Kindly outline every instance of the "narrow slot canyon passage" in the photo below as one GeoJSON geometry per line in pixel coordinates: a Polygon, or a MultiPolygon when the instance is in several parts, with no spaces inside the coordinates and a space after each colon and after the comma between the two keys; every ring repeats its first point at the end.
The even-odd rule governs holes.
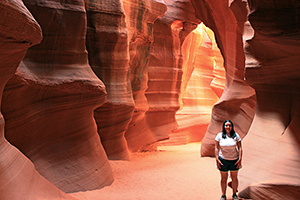
{"type": "MultiPolygon", "coordinates": [[[[235,155],[223,154],[225,159],[238,158],[238,168],[242,157],[242,168],[238,174],[238,195],[240,199],[269,200],[298,200],[300,195],[300,85],[300,5],[299,0],[143,0],[0,0],[0,108],[0,200],[103,200],[195,200],[220,199],[224,194],[220,187],[220,179],[225,180],[216,167],[216,136],[222,129],[222,125],[227,118],[232,122],[231,127],[241,137],[243,153],[237,155],[233,145],[218,145],[223,148],[233,150],[235,155]]],[[[231,173],[235,190],[237,173],[231,173]]],[[[227,188],[227,199],[231,200],[231,189],[227,188]]],[[[230,139],[238,138],[231,131],[230,139]]],[[[239,150],[241,144],[235,141],[239,150]]],[[[226,184],[222,181],[223,189],[226,184]]]]}
{"type": "Polygon", "coordinates": [[[223,92],[225,85],[225,70],[223,64],[223,59],[219,49],[218,48],[215,40],[213,31],[207,27],[201,22],[185,39],[182,45],[181,51],[182,49],[183,62],[182,69],[183,71],[181,89],[181,93],[179,97],[180,107],[175,116],[179,127],[170,134],[170,139],[159,143],[162,145],[174,145],[185,144],[193,142],[201,142],[205,134],[206,130],[211,118],[211,113],[213,105],[218,101],[223,92]]]}
{"type": "MultiPolygon", "coordinates": [[[[201,140],[202,140],[211,117],[211,111],[212,107],[219,99],[223,91],[225,82],[225,72],[223,64],[223,60],[215,41],[213,32],[201,22],[198,27],[187,36],[182,46],[183,62],[183,73],[180,100],[181,109],[176,113],[176,118],[178,125],[177,129],[170,134],[170,139],[157,143],[157,150],[133,153],[130,161],[109,161],[114,172],[115,180],[113,184],[100,190],[72,193],[71,195],[79,199],[86,200],[96,200],[100,199],[117,200],[139,199],[142,200],[164,200],[175,199],[179,200],[214,199],[218,199],[220,195],[219,180],[219,172],[215,166],[215,159],[210,157],[200,157],[201,140]]],[[[227,189],[228,197],[231,196],[231,190],[227,189]]]]}

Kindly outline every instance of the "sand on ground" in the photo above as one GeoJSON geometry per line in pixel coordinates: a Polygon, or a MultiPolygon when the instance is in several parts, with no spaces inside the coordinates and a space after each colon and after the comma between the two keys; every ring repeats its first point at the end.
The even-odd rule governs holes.
{"type": "MultiPolygon", "coordinates": [[[[220,179],[219,171],[215,168],[215,159],[208,157],[200,158],[200,149],[201,143],[190,143],[190,144],[175,146],[158,146],[158,151],[141,152],[132,154],[131,161],[110,161],[114,174],[115,180],[112,185],[97,190],[73,193],[71,195],[81,200],[169,200],[216,200],[220,199],[221,194],[219,185],[220,179]]],[[[227,199],[231,199],[231,189],[227,188],[227,199]]]]}

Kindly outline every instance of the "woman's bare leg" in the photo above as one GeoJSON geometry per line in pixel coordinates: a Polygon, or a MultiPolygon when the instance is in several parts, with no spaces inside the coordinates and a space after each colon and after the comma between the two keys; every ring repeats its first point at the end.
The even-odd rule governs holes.
{"type": "Polygon", "coordinates": [[[233,194],[236,194],[237,193],[238,183],[238,171],[230,171],[230,175],[232,180],[232,186],[233,194]]]}
{"type": "Polygon", "coordinates": [[[228,176],[228,172],[222,172],[220,171],[221,176],[221,180],[220,183],[221,187],[222,195],[226,195],[227,183],[228,176]]]}

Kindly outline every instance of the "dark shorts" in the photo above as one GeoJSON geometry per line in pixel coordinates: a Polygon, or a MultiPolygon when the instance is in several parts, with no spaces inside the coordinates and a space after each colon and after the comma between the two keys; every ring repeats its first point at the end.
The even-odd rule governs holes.
{"type": "Polygon", "coordinates": [[[220,166],[222,167],[218,169],[222,172],[235,171],[239,170],[235,164],[238,160],[239,159],[233,160],[227,160],[220,157],[219,158],[219,159],[223,165],[220,166]]]}

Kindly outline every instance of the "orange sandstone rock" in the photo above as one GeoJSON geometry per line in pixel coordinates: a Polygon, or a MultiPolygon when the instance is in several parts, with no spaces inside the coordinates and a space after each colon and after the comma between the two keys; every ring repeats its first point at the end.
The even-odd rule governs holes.
{"type": "Polygon", "coordinates": [[[13,78],[7,83],[3,96],[2,110],[6,120],[5,132],[6,138],[33,162],[37,171],[48,180],[64,192],[71,192],[96,189],[112,184],[113,176],[111,168],[97,132],[97,126],[93,117],[93,111],[104,103],[106,96],[105,86],[93,72],[88,63],[88,57],[85,45],[86,27],[86,15],[83,0],[73,0],[68,2],[47,0],[24,0],[25,4],[40,25],[43,31],[43,39],[40,44],[30,48],[26,54],[13,78]]]}
{"type": "Polygon", "coordinates": [[[235,129],[243,138],[246,134],[251,124],[255,109],[255,94],[253,89],[246,83],[244,79],[245,57],[243,47],[243,27],[240,25],[245,23],[247,13],[246,4],[239,0],[234,1],[232,4],[228,5],[228,1],[203,0],[197,1],[191,0],[196,10],[196,16],[204,22],[204,24],[213,30],[215,34],[217,43],[224,60],[224,65],[226,72],[226,82],[224,91],[218,102],[213,107],[211,120],[201,146],[201,156],[214,156],[214,139],[217,133],[221,131],[222,122],[226,119],[231,119],[235,125],[235,129]]]}
{"type": "MultiPolygon", "coordinates": [[[[0,183],[0,200],[6,200],[29,199],[35,200],[44,199],[54,199],[58,200],[63,199],[75,199],[65,194],[43,177],[37,172],[32,162],[17,149],[8,142],[5,137],[4,126],[4,116],[0,112],[0,183]]],[[[4,86],[14,73],[29,47],[38,43],[42,40],[42,32],[38,24],[24,5],[22,1],[16,0],[4,0],[0,2],[0,85],[0,97],[2,97],[4,86]]],[[[19,133],[23,133],[21,129],[19,133]]]]}
{"type": "Polygon", "coordinates": [[[181,136],[179,143],[184,144],[190,142],[200,142],[203,138],[210,120],[211,113],[211,109],[213,106],[219,99],[224,89],[225,81],[225,71],[222,57],[215,41],[214,34],[211,30],[202,23],[186,37],[182,46],[183,62],[183,70],[181,92],[179,99],[181,102],[181,108],[176,114],[176,120],[179,126],[171,135],[171,140],[174,140],[176,134],[181,136]]]}
{"type": "Polygon", "coordinates": [[[180,107],[179,101],[179,97],[181,89],[181,81],[183,72],[182,68],[183,62],[182,45],[188,34],[195,29],[200,22],[200,19],[195,18],[193,8],[189,1],[164,1],[166,4],[168,9],[164,17],[157,19],[154,24],[154,41],[150,53],[150,57],[148,70],[149,78],[149,86],[146,92],[146,96],[149,104],[149,109],[146,114],[146,119],[152,133],[157,141],[168,139],[171,132],[177,128],[177,124],[175,116],[180,107]]]}
{"type": "Polygon", "coordinates": [[[300,112],[299,102],[300,96],[299,90],[300,84],[299,80],[300,76],[300,31],[299,16],[300,3],[291,0],[283,1],[276,0],[270,1],[255,1],[249,0],[250,10],[249,20],[255,32],[254,37],[247,41],[247,45],[246,52],[250,58],[247,62],[245,77],[248,83],[256,90],[257,102],[256,110],[253,122],[247,135],[242,142],[245,150],[243,162],[244,166],[240,173],[241,185],[241,189],[240,195],[245,198],[258,199],[298,199],[300,195],[300,136],[299,132],[300,112]]]}
{"type": "Polygon", "coordinates": [[[121,0],[114,0],[104,4],[101,0],[87,0],[85,2],[87,13],[87,47],[89,58],[89,62],[93,70],[96,74],[105,84],[107,93],[107,98],[105,103],[94,111],[94,117],[98,127],[98,131],[103,146],[109,159],[130,159],[130,153],[128,149],[127,142],[124,136],[133,113],[135,104],[134,104],[129,76],[129,44],[128,31],[126,26],[124,8],[121,0]]]}
{"type": "Polygon", "coordinates": [[[149,108],[149,98],[144,95],[148,87],[148,76],[149,68],[148,70],[150,48],[153,41],[153,22],[159,17],[165,14],[167,7],[163,2],[155,0],[148,1],[142,0],[125,0],[123,1],[126,18],[126,25],[128,32],[129,39],[130,71],[130,78],[133,98],[135,103],[135,109],[132,118],[125,135],[128,145],[129,151],[137,151],[141,150],[146,146],[154,143],[158,141],[156,137],[152,133],[150,129],[152,125],[146,120],[145,115],[149,108]]]}

